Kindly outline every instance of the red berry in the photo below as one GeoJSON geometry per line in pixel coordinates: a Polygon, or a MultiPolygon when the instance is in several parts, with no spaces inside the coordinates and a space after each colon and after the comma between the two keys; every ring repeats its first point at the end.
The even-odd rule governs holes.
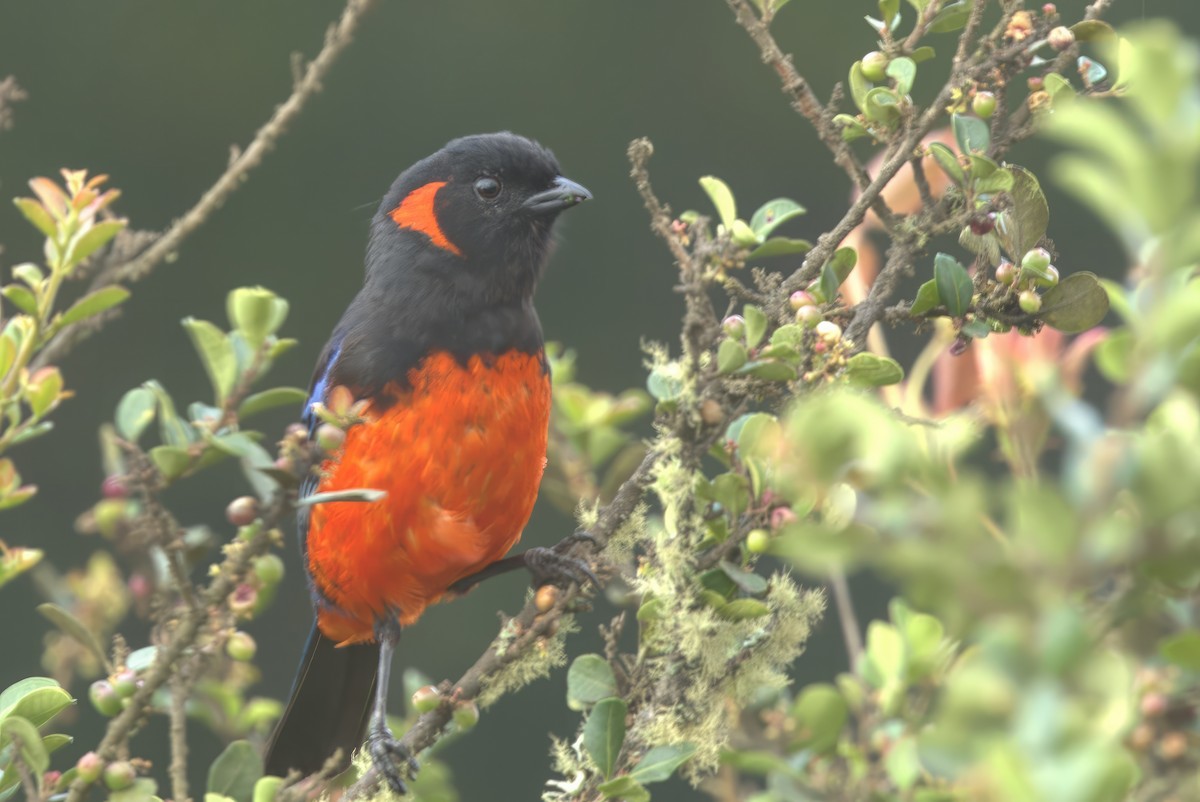
{"type": "Polygon", "coordinates": [[[772,510],[770,521],[772,530],[777,531],[797,520],[797,516],[790,507],[782,506],[772,510]]]}
{"type": "Polygon", "coordinates": [[[123,499],[129,496],[129,488],[123,475],[114,474],[106,477],[103,481],[102,486],[102,494],[105,498],[112,499],[123,499]]]}
{"type": "Polygon", "coordinates": [[[258,516],[258,500],[251,496],[242,496],[231,501],[226,509],[227,520],[233,525],[238,527],[245,526],[253,522],[258,516]]]}
{"type": "Polygon", "coordinates": [[[995,213],[989,213],[985,216],[973,218],[970,223],[970,229],[974,235],[981,236],[988,234],[995,229],[995,213]]]}

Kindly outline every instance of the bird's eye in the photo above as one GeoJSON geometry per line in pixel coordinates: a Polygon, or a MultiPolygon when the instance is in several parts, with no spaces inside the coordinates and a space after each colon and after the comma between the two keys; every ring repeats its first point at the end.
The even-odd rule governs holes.
{"type": "Polygon", "coordinates": [[[493,200],[499,196],[502,186],[499,180],[493,177],[485,176],[477,179],[474,184],[475,193],[482,199],[487,200],[493,200]]]}

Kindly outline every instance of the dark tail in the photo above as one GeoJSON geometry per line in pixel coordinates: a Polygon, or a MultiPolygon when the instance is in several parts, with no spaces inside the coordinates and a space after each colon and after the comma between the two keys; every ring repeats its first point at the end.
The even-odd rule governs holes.
{"type": "Polygon", "coordinates": [[[319,771],[335,750],[342,749],[342,769],[348,767],[351,753],[362,744],[370,713],[378,663],[379,647],[376,643],[336,648],[332,641],[322,636],[314,622],[311,630],[287,706],[267,746],[265,758],[265,771],[268,775],[285,776],[289,770],[296,769],[307,775],[319,771]]]}

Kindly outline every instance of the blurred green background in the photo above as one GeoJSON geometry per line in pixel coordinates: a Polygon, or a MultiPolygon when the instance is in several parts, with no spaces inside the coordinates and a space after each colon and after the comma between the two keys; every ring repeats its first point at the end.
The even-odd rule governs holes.
{"type": "MultiPolygon", "coordinates": [[[[679,308],[670,257],[648,232],[646,215],[628,177],[625,144],[638,135],[654,139],[654,187],[677,210],[707,207],[696,177],[711,173],[726,179],[745,208],[784,194],[809,207],[809,216],[789,226],[792,235],[813,238],[843,213],[849,185],[805,122],[788,108],[777,82],[721,0],[462,0],[452,3],[382,2],[308,109],[250,182],[167,264],[136,288],[123,316],[71,354],[62,367],[77,396],[61,407],[51,436],[12,455],[26,478],[42,489],[35,501],[0,519],[0,539],[43,549],[58,569],[78,568],[101,542],[74,534],[73,518],[97,499],[102,478],[95,432],[125,390],[153,376],[183,402],[207,398],[207,382],[177,321],[190,314],[224,323],[224,297],[235,286],[262,283],[289,298],[292,312],[283,334],[302,340],[271,374],[273,383],[304,385],[324,338],[359,285],[366,226],[383,191],[402,168],[461,134],[511,128],[554,148],[567,175],[591,188],[597,200],[563,219],[562,242],[538,296],[546,336],[579,350],[579,380],[613,392],[642,382],[640,339],[675,341],[679,308]]],[[[231,143],[244,145],[290,89],[289,53],[313,55],[341,4],[325,0],[208,0],[202,3],[76,2],[7,3],[0,13],[0,76],[14,74],[31,98],[16,107],[16,129],[0,135],[0,197],[26,194],[26,179],[67,166],[108,173],[124,194],[117,207],[136,228],[162,228],[190,206],[224,168],[231,143]]],[[[536,799],[548,774],[548,732],[570,737],[579,718],[565,707],[561,672],[486,711],[478,729],[447,751],[463,799],[536,799]]],[[[526,579],[513,576],[489,584],[459,603],[435,609],[404,636],[399,662],[439,679],[458,677],[496,632],[495,610],[516,611],[526,579]]],[[[861,16],[878,12],[868,0],[801,0],[780,13],[774,33],[822,98],[875,40],[861,16]]],[[[254,692],[282,697],[288,689],[310,615],[296,552],[289,546],[287,585],[269,612],[247,627],[258,640],[264,679],[254,692]]],[[[40,642],[48,625],[31,611],[40,600],[24,579],[0,595],[0,686],[39,672],[40,642]]],[[[1051,185],[1051,228],[1066,267],[1119,277],[1125,268],[1114,239],[1051,185]]],[[[245,488],[232,464],[179,487],[169,500],[184,524],[208,523],[226,532],[221,510],[245,488]]],[[[836,621],[828,616],[797,668],[798,680],[827,676],[846,667],[836,621]]],[[[1,266],[40,258],[40,241],[8,202],[0,203],[1,266]]],[[[1200,7],[1192,0],[1118,0],[1111,20],[1170,15],[1188,32],[1200,30],[1200,7]]],[[[572,522],[542,504],[525,534],[526,544],[549,544],[569,532],[572,522]]],[[[103,721],[84,703],[68,759],[94,744],[103,721]]],[[[196,727],[192,777],[198,793],[208,763],[221,745],[196,727]]],[[[601,599],[570,648],[577,654],[595,643],[595,625],[616,613],[601,599]]],[[[134,743],[164,771],[163,721],[134,743]]],[[[887,595],[875,584],[857,585],[863,618],[882,613],[887,595]]],[[[1050,148],[1037,141],[1018,146],[1012,160],[1039,168],[1050,148]]],[[[677,783],[654,798],[695,799],[696,793],[677,783]]],[[[1061,0],[1064,19],[1077,18],[1084,0],[1061,0]]],[[[291,417],[279,414],[262,427],[274,438],[291,417]]],[[[126,630],[135,646],[145,633],[126,630]]]]}

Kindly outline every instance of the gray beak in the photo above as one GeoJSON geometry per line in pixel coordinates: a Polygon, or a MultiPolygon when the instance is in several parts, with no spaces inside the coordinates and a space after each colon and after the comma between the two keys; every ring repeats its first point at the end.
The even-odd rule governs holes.
{"type": "Polygon", "coordinates": [[[552,188],[535,194],[528,198],[523,204],[524,208],[538,214],[551,213],[557,212],[576,205],[586,200],[592,199],[592,194],[583,186],[560,175],[555,180],[552,188]]]}

